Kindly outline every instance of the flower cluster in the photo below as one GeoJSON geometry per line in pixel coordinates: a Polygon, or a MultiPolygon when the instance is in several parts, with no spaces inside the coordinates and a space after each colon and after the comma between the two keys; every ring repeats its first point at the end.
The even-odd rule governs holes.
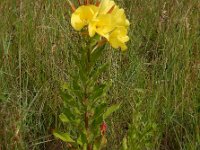
{"type": "Polygon", "coordinates": [[[126,50],[127,48],[126,44],[125,43],[130,39],[127,35],[127,30],[130,24],[124,12],[124,9],[118,8],[120,7],[116,5],[114,1],[110,0],[100,0],[102,1],[97,1],[96,4],[85,3],[85,4],[80,6],[76,9],[74,9],[74,11],[71,17],[71,23],[74,29],[78,31],[82,30],[85,27],[87,27],[88,33],[90,37],[92,37],[96,34],[97,34],[106,39],[110,44],[113,48],[121,48],[121,50],[126,50]]]}

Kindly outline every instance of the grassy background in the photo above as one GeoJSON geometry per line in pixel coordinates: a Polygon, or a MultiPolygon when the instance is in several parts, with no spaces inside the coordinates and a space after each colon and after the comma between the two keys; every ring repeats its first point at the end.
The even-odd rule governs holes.
{"type": "MultiPolygon", "coordinates": [[[[124,7],[127,15],[131,23],[129,34],[131,39],[128,45],[129,48],[126,54],[122,54],[118,51],[114,50],[109,47],[103,61],[109,61],[113,65],[109,68],[108,75],[113,78],[114,84],[109,93],[110,104],[123,101],[123,107],[108,120],[108,142],[107,149],[118,150],[122,143],[122,138],[127,137],[128,145],[130,150],[141,150],[145,149],[156,150],[196,150],[200,149],[200,34],[200,4],[198,0],[171,0],[167,1],[163,0],[118,0],[118,4],[124,7]]],[[[73,71],[74,66],[71,55],[73,51],[78,50],[79,38],[70,25],[70,10],[65,0],[0,0],[0,149],[4,150],[17,149],[51,150],[56,149],[61,149],[66,146],[59,141],[54,139],[52,135],[52,129],[62,127],[58,117],[62,102],[59,95],[59,89],[63,82],[68,82],[68,73],[73,71]]]]}

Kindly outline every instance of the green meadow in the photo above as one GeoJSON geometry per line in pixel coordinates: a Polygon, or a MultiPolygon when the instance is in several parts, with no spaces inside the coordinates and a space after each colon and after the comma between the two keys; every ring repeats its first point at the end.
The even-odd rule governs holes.
{"type": "MultiPolygon", "coordinates": [[[[112,49],[108,44],[107,49],[99,63],[109,63],[110,67],[100,80],[112,79],[113,84],[108,93],[108,100],[110,104],[122,103],[120,109],[114,113],[106,120],[108,128],[106,133],[107,143],[106,150],[121,150],[126,148],[129,150],[200,150],[200,4],[199,0],[114,0],[117,4],[124,8],[127,16],[130,21],[128,49],[124,54],[119,50],[112,49]]],[[[55,138],[52,134],[53,129],[65,129],[66,125],[61,122],[59,118],[63,105],[63,102],[60,95],[60,89],[63,84],[69,82],[70,78],[70,73],[75,71],[75,65],[72,55],[78,53],[80,45],[81,39],[71,26],[70,22],[71,10],[66,0],[0,0],[0,150],[65,150],[70,146],[55,138]]],[[[77,4],[77,0],[72,1],[77,4]]]]}

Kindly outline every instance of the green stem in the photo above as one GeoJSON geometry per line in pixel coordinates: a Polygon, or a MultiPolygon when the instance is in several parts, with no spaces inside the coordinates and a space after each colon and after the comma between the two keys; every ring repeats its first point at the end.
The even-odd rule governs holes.
{"type": "MultiPolygon", "coordinates": [[[[88,98],[89,96],[87,84],[85,86],[85,96],[84,100],[86,105],[85,118],[85,127],[87,135],[87,139],[90,135],[88,134],[90,134],[89,123],[89,119],[88,104],[88,98]]],[[[91,51],[90,53],[90,48],[87,49],[86,60],[86,70],[87,76],[89,76],[90,66],[90,57],[91,51]]],[[[92,150],[92,145],[89,143],[87,143],[87,150],[92,150]]]]}

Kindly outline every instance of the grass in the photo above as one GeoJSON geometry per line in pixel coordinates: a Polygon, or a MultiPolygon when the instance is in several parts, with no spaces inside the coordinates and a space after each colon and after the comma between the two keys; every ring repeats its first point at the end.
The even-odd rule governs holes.
{"type": "MultiPolygon", "coordinates": [[[[123,107],[108,120],[108,131],[107,133],[108,141],[107,149],[117,150],[121,148],[123,137],[127,138],[128,146],[130,150],[140,150],[144,149],[161,150],[196,150],[200,149],[200,50],[200,25],[199,23],[200,15],[199,11],[200,7],[198,0],[172,0],[166,1],[162,0],[158,1],[154,0],[118,0],[118,4],[124,7],[129,19],[131,23],[129,34],[131,39],[128,45],[129,49],[125,55],[108,47],[108,50],[103,61],[110,61],[111,65],[107,74],[113,79],[114,84],[109,93],[110,104],[123,101],[123,107]]],[[[41,149],[64,149],[65,145],[59,141],[55,140],[52,135],[52,129],[64,126],[60,122],[58,116],[62,107],[62,101],[59,95],[59,89],[63,82],[67,82],[69,79],[68,74],[73,71],[74,65],[72,59],[72,52],[77,51],[79,42],[79,38],[70,25],[70,11],[65,0],[50,1],[50,0],[25,1],[1,0],[0,5],[0,96],[0,149],[32,149],[36,150],[41,149]]]]}

